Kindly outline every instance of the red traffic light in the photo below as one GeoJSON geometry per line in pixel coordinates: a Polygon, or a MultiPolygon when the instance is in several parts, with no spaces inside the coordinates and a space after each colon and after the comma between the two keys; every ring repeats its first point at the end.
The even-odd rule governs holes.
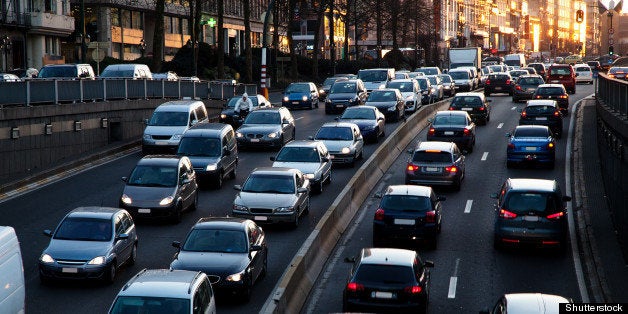
{"type": "Polygon", "coordinates": [[[576,13],[576,22],[578,23],[582,23],[584,19],[584,11],[582,10],[577,10],[576,13]]]}
{"type": "Polygon", "coordinates": [[[489,51],[493,54],[495,54],[499,51],[495,48],[493,48],[489,51]]]}

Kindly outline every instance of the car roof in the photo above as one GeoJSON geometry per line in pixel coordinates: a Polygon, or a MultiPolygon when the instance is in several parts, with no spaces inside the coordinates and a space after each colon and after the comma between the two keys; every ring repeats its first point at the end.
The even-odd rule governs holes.
{"type": "Polygon", "coordinates": [[[108,207],[90,206],[84,207],[79,207],[72,210],[67,216],[70,217],[95,218],[104,219],[111,219],[114,214],[122,210],[123,209],[117,208],[108,207]]]}
{"type": "Polygon", "coordinates": [[[453,145],[456,145],[452,142],[432,141],[423,141],[419,143],[418,143],[415,149],[415,151],[437,150],[441,151],[450,152],[453,150],[453,145]]]}
{"type": "Polygon", "coordinates": [[[411,78],[406,78],[402,79],[394,79],[389,82],[406,82],[410,83],[415,79],[411,78]]]}
{"type": "Polygon", "coordinates": [[[288,109],[284,107],[267,107],[263,108],[260,108],[255,110],[248,114],[256,113],[255,112],[272,111],[278,112],[283,109],[281,108],[288,109]]]}
{"type": "Polygon", "coordinates": [[[158,269],[144,269],[127,282],[119,292],[118,296],[142,296],[163,297],[186,298],[190,296],[193,285],[197,278],[203,275],[201,272],[197,271],[158,269]]]}
{"type": "Polygon", "coordinates": [[[184,156],[168,155],[147,155],[138,161],[137,165],[149,165],[170,166],[177,166],[180,160],[184,156]]]}
{"type": "Polygon", "coordinates": [[[245,228],[249,220],[247,219],[232,217],[201,217],[192,228],[199,229],[213,229],[218,228],[228,230],[240,230],[245,228]]]}
{"type": "Polygon", "coordinates": [[[556,107],[557,105],[556,101],[555,100],[547,99],[535,99],[531,100],[528,100],[525,107],[538,106],[552,106],[556,107]]]}
{"type": "Polygon", "coordinates": [[[158,111],[182,111],[186,112],[188,111],[190,106],[196,103],[200,103],[203,104],[202,102],[195,100],[176,100],[174,101],[169,101],[162,104],[158,106],[155,110],[158,111]]]}
{"type": "Polygon", "coordinates": [[[475,96],[481,98],[483,101],[485,97],[486,96],[482,93],[478,92],[459,92],[461,93],[456,93],[454,97],[461,96],[459,97],[475,96]]]}
{"type": "Polygon", "coordinates": [[[192,127],[185,132],[183,136],[186,137],[219,137],[225,129],[233,128],[230,125],[221,123],[198,123],[192,127]]]}
{"type": "Polygon", "coordinates": [[[554,83],[550,84],[542,84],[538,86],[538,88],[551,87],[560,87],[564,88],[564,85],[562,84],[557,84],[554,83]]]}
{"type": "Polygon", "coordinates": [[[298,169],[282,167],[257,167],[250,173],[253,174],[263,174],[284,175],[291,175],[291,176],[298,172],[300,172],[298,169]]]}
{"type": "Polygon", "coordinates": [[[542,76],[538,74],[526,74],[519,76],[519,78],[542,78],[542,76]]]}
{"type": "Polygon", "coordinates": [[[555,180],[540,179],[520,178],[510,178],[508,179],[510,187],[510,190],[521,190],[525,191],[529,190],[534,191],[540,191],[551,192],[556,190],[557,184],[555,180]]]}
{"type": "Polygon", "coordinates": [[[427,186],[413,185],[390,185],[386,190],[385,195],[411,195],[425,197],[431,197],[432,188],[427,186]]]}
{"type": "Polygon", "coordinates": [[[440,111],[437,111],[435,115],[437,116],[444,115],[455,116],[459,115],[463,115],[468,116],[468,114],[466,111],[452,110],[444,110],[440,111]]]}
{"type": "Polygon", "coordinates": [[[321,141],[313,140],[293,140],[283,146],[285,147],[308,147],[315,148],[322,143],[321,141]]]}
{"type": "Polygon", "coordinates": [[[416,256],[416,252],[411,250],[392,248],[364,248],[361,252],[361,264],[373,264],[386,265],[409,266],[409,267],[413,266],[416,256]]]}
{"type": "Polygon", "coordinates": [[[357,127],[357,125],[353,123],[347,122],[327,122],[321,126],[321,128],[326,127],[342,127],[346,128],[351,127],[357,127]]]}
{"type": "Polygon", "coordinates": [[[570,300],[561,296],[537,293],[516,293],[514,294],[507,294],[503,296],[506,300],[508,314],[509,313],[515,314],[526,313],[530,313],[559,314],[559,303],[570,303],[570,300]]]}

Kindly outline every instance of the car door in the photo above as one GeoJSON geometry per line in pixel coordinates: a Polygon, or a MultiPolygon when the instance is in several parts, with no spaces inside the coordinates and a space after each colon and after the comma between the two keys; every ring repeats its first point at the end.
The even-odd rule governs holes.
{"type": "Polygon", "coordinates": [[[362,154],[363,150],[363,144],[364,146],[363,138],[359,130],[359,128],[354,126],[353,128],[353,132],[354,144],[356,148],[355,150],[356,152],[356,156],[358,156],[362,154]]]}
{"type": "Polygon", "coordinates": [[[313,83],[309,83],[310,88],[310,92],[313,105],[314,104],[318,103],[318,92],[315,84],[313,83]]]}
{"type": "Polygon", "coordinates": [[[182,160],[179,164],[178,174],[179,180],[178,179],[179,194],[182,200],[182,205],[183,209],[187,208],[192,200],[191,196],[193,191],[193,188],[190,180],[189,173],[189,169],[185,162],[182,160]]]}
{"type": "Polygon", "coordinates": [[[297,205],[299,209],[299,215],[307,208],[309,199],[309,192],[298,192],[298,188],[305,188],[309,190],[309,181],[305,179],[302,173],[297,172],[294,177],[296,187],[295,191],[297,194],[297,205]]]}
{"type": "Polygon", "coordinates": [[[126,232],[128,226],[125,220],[124,221],[121,213],[117,213],[113,218],[114,230],[114,236],[113,251],[117,257],[117,266],[125,262],[128,258],[131,252],[131,247],[129,244],[133,242],[129,238],[119,239],[120,235],[126,232]]]}
{"type": "Polygon", "coordinates": [[[251,222],[247,224],[246,229],[249,244],[250,257],[249,268],[252,272],[253,282],[255,282],[259,277],[263,268],[264,258],[264,254],[263,250],[253,251],[250,250],[251,246],[257,245],[261,246],[260,239],[260,228],[251,222]]]}
{"type": "Polygon", "coordinates": [[[287,135],[288,137],[292,136],[293,132],[295,129],[294,120],[291,114],[288,110],[284,108],[284,109],[280,111],[281,113],[282,125],[283,133],[287,135]]]}
{"type": "Polygon", "coordinates": [[[461,152],[457,146],[455,146],[453,152],[453,156],[455,165],[461,170],[461,173],[464,177],[466,164],[465,160],[465,157],[461,152]]]}
{"type": "Polygon", "coordinates": [[[324,144],[319,144],[317,147],[317,152],[318,152],[321,164],[320,169],[321,167],[321,179],[322,181],[326,179],[330,175],[332,163],[329,153],[326,148],[324,144]]]}
{"type": "Polygon", "coordinates": [[[229,130],[223,137],[222,139],[223,155],[222,160],[225,165],[224,169],[226,174],[227,173],[235,169],[237,165],[237,146],[235,141],[234,134],[233,130],[229,130]]]}

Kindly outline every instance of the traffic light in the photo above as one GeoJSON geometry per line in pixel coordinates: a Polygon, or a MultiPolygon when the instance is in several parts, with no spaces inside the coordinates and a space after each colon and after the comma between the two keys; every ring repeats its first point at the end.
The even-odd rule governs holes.
{"type": "Polygon", "coordinates": [[[614,53],[614,46],[612,45],[610,45],[608,49],[609,53],[608,51],[609,55],[611,55],[611,57],[614,53]]]}
{"type": "Polygon", "coordinates": [[[577,10],[576,13],[576,22],[578,23],[582,23],[584,19],[584,11],[582,10],[577,10]]]}

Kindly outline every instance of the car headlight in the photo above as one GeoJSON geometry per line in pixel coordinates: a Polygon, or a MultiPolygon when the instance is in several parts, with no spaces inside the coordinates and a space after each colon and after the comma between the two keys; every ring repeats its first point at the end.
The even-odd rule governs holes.
{"type": "Polygon", "coordinates": [[[40,260],[41,262],[46,263],[54,263],[54,259],[49,255],[44,253],[44,254],[41,255],[40,260]]]}
{"type": "Polygon", "coordinates": [[[248,207],[236,204],[233,205],[233,210],[242,211],[248,211],[248,207]]]}
{"type": "Polygon", "coordinates": [[[181,139],[182,135],[183,134],[175,134],[172,136],[172,140],[177,140],[177,141],[181,139]]]}
{"type": "Polygon", "coordinates": [[[294,211],[294,207],[292,206],[289,206],[285,207],[277,207],[275,210],[275,212],[290,212],[294,211]]]}
{"type": "Polygon", "coordinates": [[[153,137],[149,134],[144,134],[143,137],[143,139],[147,140],[151,140],[152,138],[153,137]]]}
{"type": "Polygon", "coordinates": [[[97,256],[88,262],[89,265],[101,265],[105,263],[106,262],[106,258],[103,256],[97,256]]]}
{"type": "Polygon", "coordinates": [[[283,100],[284,102],[288,102],[289,101],[289,97],[285,96],[284,95],[283,100]]]}
{"type": "Polygon", "coordinates": [[[272,132],[274,133],[269,133],[267,136],[270,138],[276,138],[278,134],[276,133],[278,132],[272,132]]]}
{"type": "Polygon", "coordinates": [[[307,101],[308,99],[308,97],[307,96],[303,96],[302,99],[302,101],[307,101]]]}
{"type": "Polygon", "coordinates": [[[378,89],[384,89],[386,87],[385,84],[380,84],[378,87],[378,89]]]}
{"type": "Polygon", "coordinates": [[[349,147],[343,147],[341,151],[342,154],[349,154],[351,151],[349,147]]]}
{"type": "Polygon", "coordinates": [[[314,179],[315,178],[315,174],[311,173],[307,173],[306,175],[305,173],[306,178],[310,179],[314,179]]]}
{"type": "Polygon", "coordinates": [[[217,165],[215,164],[208,164],[206,167],[206,171],[213,171],[217,169],[217,165]]]}
{"type": "Polygon", "coordinates": [[[325,100],[325,103],[330,104],[332,103],[332,100],[328,98],[325,100]]]}
{"type": "Polygon", "coordinates": [[[243,137],[243,134],[239,132],[236,132],[236,137],[241,138],[243,137]]]}
{"type": "Polygon", "coordinates": [[[226,119],[227,115],[225,114],[220,114],[220,118],[222,119],[226,119]]]}
{"type": "Polygon", "coordinates": [[[124,194],[123,194],[121,198],[121,201],[125,204],[129,205],[132,204],[132,200],[128,195],[124,194]]]}
{"type": "Polygon", "coordinates": [[[320,89],[319,92],[319,94],[324,94],[325,92],[325,90],[324,89],[320,89]]]}
{"type": "Polygon", "coordinates": [[[226,279],[227,281],[236,282],[242,281],[244,275],[244,271],[241,272],[227,276],[226,279]]]}
{"type": "Polygon", "coordinates": [[[166,206],[164,205],[168,205],[172,203],[174,199],[172,196],[169,196],[163,199],[159,202],[159,205],[166,206]]]}

